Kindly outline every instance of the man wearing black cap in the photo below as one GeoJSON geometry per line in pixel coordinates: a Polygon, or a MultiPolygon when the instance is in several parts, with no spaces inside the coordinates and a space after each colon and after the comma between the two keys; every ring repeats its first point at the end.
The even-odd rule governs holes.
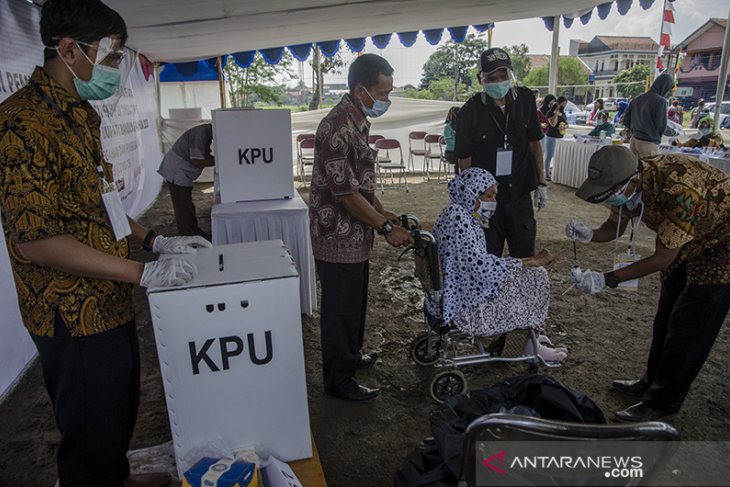
{"type": "Polygon", "coordinates": [[[514,86],[511,59],[503,49],[493,48],[482,53],[478,78],[483,87],[483,92],[473,95],[462,108],[457,122],[455,152],[462,170],[472,166],[484,168],[494,175],[499,183],[498,206],[490,221],[490,228],[485,230],[488,252],[501,257],[506,239],[511,257],[523,258],[533,256],[535,251],[536,225],[530,195],[535,190],[535,202],[539,210],[547,205],[547,191],[540,141],[543,135],[536,109],[535,97],[528,88],[514,86]]]}
{"type": "Polygon", "coordinates": [[[610,216],[597,230],[591,230],[575,220],[568,223],[565,233],[570,239],[583,243],[612,241],[624,232],[629,219],[639,217],[633,232],[643,220],[647,227],[657,234],[654,254],[612,272],[601,273],[588,270],[580,273],[574,281],[579,289],[591,294],[599,292],[607,286],[614,288],[621,282],[639,278],[661,270],[661,292],[653,326],[653,336],[645,373],[640,380],[615,380],[612,386],[621,392],[643,396],[643,401],[615,414],[618,420],[633,422],[667,419],[679,411],[694,379],[700,371],[711,349],[730,308],[730,197],[730,179],[724,172],[687,155],[669,154],[638,159],[632,152],[622,146],[604,146],[591,157],[586,180],[575,195],[591,203],[603,203],[613,207],[610,216]]]}

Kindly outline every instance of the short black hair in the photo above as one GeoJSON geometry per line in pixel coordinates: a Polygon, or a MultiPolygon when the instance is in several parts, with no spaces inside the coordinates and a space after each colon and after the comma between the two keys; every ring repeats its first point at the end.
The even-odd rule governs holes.
{"type": "MultiPolygon", "coordinates": [[[[122,46],[126,43],[128,37],[126,24],[119,14],[99,0],[47,0],[43,5],[41,12],[40,31],[42,41],[45,47],[44,54],[45,61],[57,57],[57,52],[54,48],[62,37],[70,37],[78,41],[91,44],[105,37],[117,35],[121,38],[122,46]]],[[[85,50],[85,46],[81,46],[85,50]]]]}
{"type": "Polygon", "coordinates": [[[351,65],[348,72],[348,86],[351,94],[353,94],[354,90],[358,83],[367,88],[377,85],[378,79],[381,74],[385,76],[392,76],[394,70],[387,60],[382,57],[375,54],[365,54],[358,57],[351,65]]]}
{"type": "Polygon", "coordinates": [[[561,95],[557,99],[557,103],[559,104],[565,102],[569,101],[568,100],[566,97],[561,95]]]}

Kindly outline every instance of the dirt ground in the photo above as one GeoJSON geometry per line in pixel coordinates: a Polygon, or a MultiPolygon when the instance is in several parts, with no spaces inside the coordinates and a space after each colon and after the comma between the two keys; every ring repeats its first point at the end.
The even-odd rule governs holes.
{"type": "MultiPolygon", "coordinates": [[[[417,366],[409,356],[409,344],[423,329],[421,314],[422,296],[413,276],[412,258],[396,261],[400,251],[390,247],[378,236],[372,256],[366,350],[380,350],[380,360],[373,369],[359,372],[357,379],[367,385],[381,387],[381,395],[372,403],[352,404],[325,396],[322,389],[318,315],[302,318],[312,428],[329,486],[346,487],[392,486],[393,475],[401,462],[429,433],[429,414],[436,406],[426,392],[433,369],[417,366]]],[[[551,184],[548,207],[538,214],[538,249],[544,247],[567,258],[550,269],[551,297],[548,332],[554,343],[569,347],[569,356],[561,368],[545,371],[570,386],[584,391],[609,415],[634,403],[636,399],[611,392],[610,383],[613,378],[637,378],[642,374],[651,335],[651,325],[658,296],[658,276],[642,279],[638,292],[613,290],[591,297],[572,289],[563,296],[572,264],[572,247],[562,234],[566,220],[574,216],[589,225],[598,225],[606,216],[605,208],[580,202],[569,188],[551,184]]],[[[37,363],[0,408],[0,485],[51,486],[56,479],[54,455],[59,437],[37,363]]],[[[727,383],[730,330],[725,325],[675,424],[685,440],[730,440],[730,391],[727,383]]],[[[132,449],[160,444],[171,439],[150,318],[144,292],[138,287],[135,298],[142,359],[142,400],[132,449]]],[[[387,209],[417,215],[428,230],[447,201],[446,185],[412,176],[409,194],[391,187],[380,197],[387,209]]],[[[470,388],[486,387],[502,379],[527,372],[526,365],[485,365],[465,368],[470,388]]],[[[174,220],[168,193],[164,192],[139,221],[165,234],[175,234],[174,220]]],[[[612,264],[613,244],[578,247],[578,264],[585,268],[605,270],[612,264]]],[[[199,185],[194,192],[200,214],[209,214],[212,195],[210,185],[199,185]]],[[[654,235],[646,230],[642,235],[640,251],[644,256],[652,252],[654,235]]],[[[150,260],[154,256],[137,248],[133,253],[135,259],[150,260]]],[[[209,229],[209,218],[202,218],[201,227],[209,229]]]]}

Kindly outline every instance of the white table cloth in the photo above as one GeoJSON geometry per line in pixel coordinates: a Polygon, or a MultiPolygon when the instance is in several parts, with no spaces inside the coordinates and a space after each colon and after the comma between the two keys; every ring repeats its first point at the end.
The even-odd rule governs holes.
{"type": "Polygon", "coordinates": [[[217,203],[213,205],[211,214],[212,240],[214,245],[277,239],[281,239],[290,250],[300,274],[300,305],[302,314],[311,315],[316,308],[316,275],[309,228],[308,206],[296,191],[294,199],[270,200],[231,203],[217,203]]]}
{"type": "MultiPolygon", "coordinates": [[[[587,171],[590,158],[602,145],[591,142],[584,143],[574,139],[564,138],[557,141],[555,149],[553,165],[553,182],[575,188],[579,187],[587,177],[587,171]]],[[[730,160],[706,154],[694,154],[686,153],[685,155],[696,157],[730,174],[730,160]]],[[[674,152],[683,153],[675,148],[667,148],[663,146],[659,149],[664,153],[674,152]]]]}

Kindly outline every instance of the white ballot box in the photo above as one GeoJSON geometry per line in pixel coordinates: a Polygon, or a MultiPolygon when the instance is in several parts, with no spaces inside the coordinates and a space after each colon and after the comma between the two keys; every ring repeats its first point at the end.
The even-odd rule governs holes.
{"type": "Polygon", "coordinates": [[[181,460],[192,450],[221,438],[235,451],[257,446],[287,462],[312,456],[299,301],[299,278],[291,257],[280,239],[220,246],[201,250],[187,257],[194,262],[200,272],[192,281],[181,287],[147,289],[178,469],[181,475],[181,460]]]}
{"type": "Polygon", "coordinates": [[[219,188],[222,203],[292,198],[294,194],[292,153],[291,116],[290,110],[218,109],[212,111],[214,149],[219,188]]]}

